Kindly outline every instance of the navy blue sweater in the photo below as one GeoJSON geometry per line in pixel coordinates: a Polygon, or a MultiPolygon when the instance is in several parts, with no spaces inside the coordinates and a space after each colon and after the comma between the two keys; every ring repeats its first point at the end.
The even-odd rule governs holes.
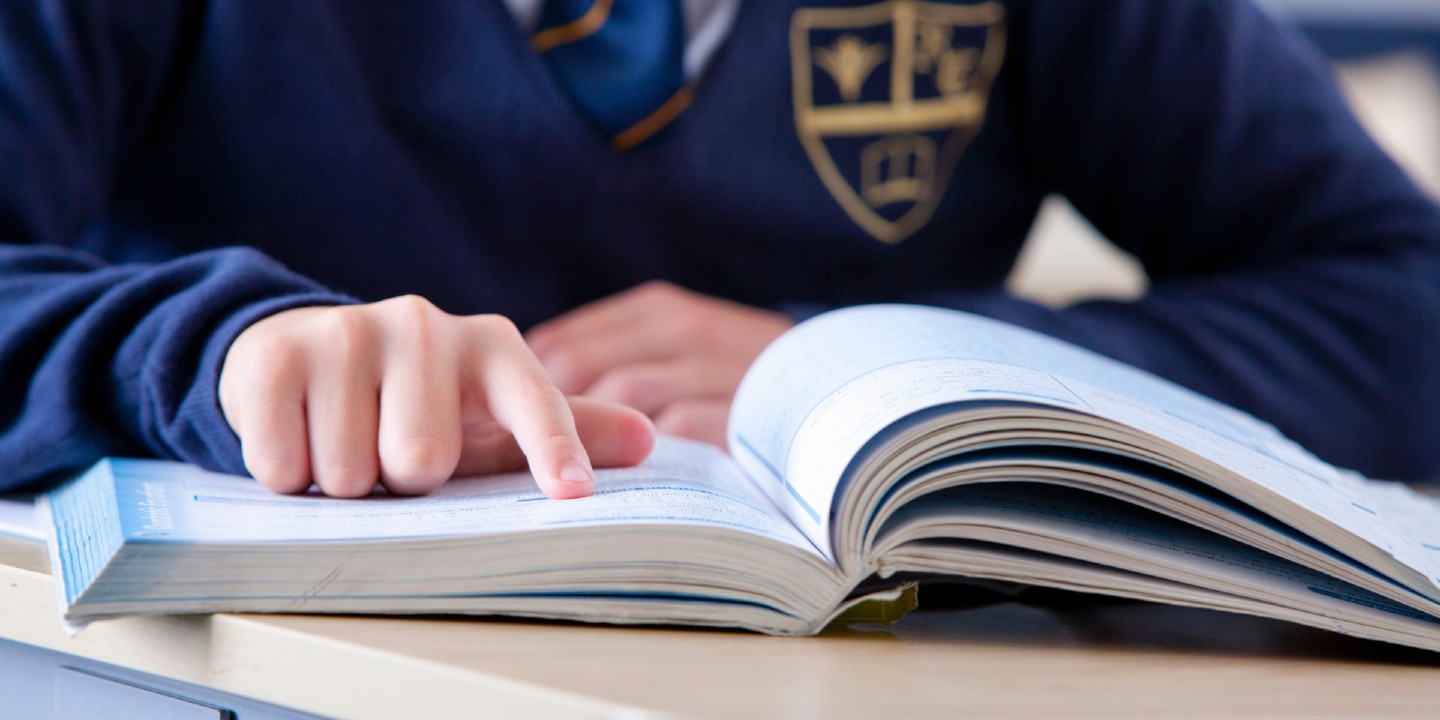
{"type": "Polygon", "coordinates": [[[243,473],[238,444],[219,411],[215,381],[229,341],[250,322],[283,308],[420,293],[452,313],[501,312],[525,326],[648,279],[663,278],[699,291],[798,313],[868,301],[908,301],[963,308],[1040,329],[1166,376],[1263,417],[1325,458],[1375,475],[1417,478],[1440,475],[1440,213],[1370,141],[1343,108],[1322,61],[1251,6],[1233,0],[1013,0],[950,16],[928,3],[837,14],[798,13],[796,0],[748,0],[683,116],[640,148],[618,154],[572,109],[499,0],[40,0],[0,5],[0,490],[43,483],[105,455],[157,455],[243,473]],[[1153,288],[1137,302],[1092,302],[1054,311],[1007,296],[1001,287],[1043,195],[1062,192],[1110,239],[1141,259],[1153,288]],[[914,10],[944,32],[914,46],[914,66],[894,72],[904,11],[914,10]],[[816,59],[846,44],[882,53],[872,73],[838,72],[816,59]],[[796,119],[867,104],[895,117],[830,123],[796,119]],[[902,93],[932,104],[941,120],[911,122],[895,103],[902,93]]]}

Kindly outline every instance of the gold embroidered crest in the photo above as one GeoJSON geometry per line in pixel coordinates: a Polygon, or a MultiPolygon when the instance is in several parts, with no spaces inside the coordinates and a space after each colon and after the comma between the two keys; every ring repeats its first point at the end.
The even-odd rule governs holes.
{"type": "Polygon", "coordinates": [[[1004,5],[997,0],[968,4],[893,0],[853,8],[810,8],[798,10],[792,18],[790,39],[796,125],[799,136],[825,187],[857,224],[882,242],[899,243],[931,219],[963,151],[983,125],[991,86],[1003,61],[1005,44],[1004,5]]]}

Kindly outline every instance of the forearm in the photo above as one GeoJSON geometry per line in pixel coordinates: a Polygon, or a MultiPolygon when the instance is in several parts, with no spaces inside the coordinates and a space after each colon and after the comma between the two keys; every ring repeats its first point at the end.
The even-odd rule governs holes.
{"type": "Polygon", "coordinates": [[[207,252],[163,264],[109,266],[90,256],[54,247],[0,245],[0,375],[8,379],[0,398],[0,466],[6,467],[0,490],[32,485],[85,466],[104,455],[146,455],[181,459],[232,472],[243,472],[238,444],[220,412],[215,395],[218,372],[230,342],[249,323],[289,307],[349,301],[292,273],[254,251],[236,249],[207,252]]]}

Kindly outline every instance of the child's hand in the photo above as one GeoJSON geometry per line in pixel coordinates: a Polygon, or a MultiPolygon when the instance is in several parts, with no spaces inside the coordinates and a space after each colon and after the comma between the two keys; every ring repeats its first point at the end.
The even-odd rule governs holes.
{"type": "Polygon", "coordinates": [[[219,383],[220,402],[228,422],[239,436],[247,469],[263,486],[279,492],[302,492],[313,483],[330,496],[353,497],[369,494],[378,481],[393,493],[416,494],[430,492],[452,476],[530,468],[544,494],[553,498],[582,497],[593,491],[592,459],[599,466],[628,465],[643,461],[653,444],[654,429],[644,415],[623,406],[561,395],[510,320],[492,315],[460,317],[447,314],[420,297],[408,296],[366,305],[300,308],[270,316],[246,329],[229,349],[219,383]]]}
{"type": "Polygon", "coordinates": [[[723,448],[730,405],[741,378],[762,349],[792,325],[789,316],[704,295],[662,282],[652,282],[595,302],[536,327],[526,337],[561,391],[621,403],[637,408],[653,419],[659,432],[710,442],[723,448]]]}

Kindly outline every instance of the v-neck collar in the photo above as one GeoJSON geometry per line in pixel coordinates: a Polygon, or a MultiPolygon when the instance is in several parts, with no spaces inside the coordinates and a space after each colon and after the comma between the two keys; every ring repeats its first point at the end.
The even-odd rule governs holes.
{"type": "MultiPolygon", "coordinates": [[[[504,32],[512,44],[512,49],[523,58],[517,58],[517,65],[522,68],[549,105],[564,107],[560,111],[574,124],[582,126],[597,145],[608,146],[610,139],[589,121],[571,99],[540,55],[531,49],[528,34],[505,0],[490,0],[494,10],[508,21],[504,32]]],[[[731,55],[731,47],[758,3],[740,0],[724,37],[711,53],[704,69],[695,79],[685,85],[695,97],[684,112],[654,136],[625,154],[632,153],[654,145],[664,143],[708,105],[707,99],[716,93],[707,91],[728,76],[726,56],[731,55]]]]}

